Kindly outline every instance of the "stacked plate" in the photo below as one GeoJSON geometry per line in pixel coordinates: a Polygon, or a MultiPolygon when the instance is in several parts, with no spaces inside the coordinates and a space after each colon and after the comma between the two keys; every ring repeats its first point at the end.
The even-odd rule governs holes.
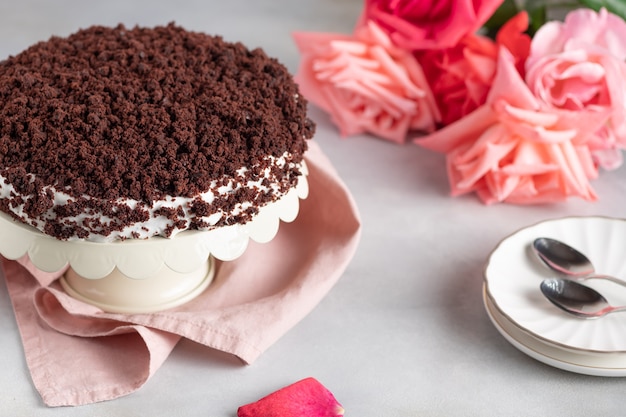
{"type": "MultiPolygon", "coordinates": [[[[602,376],[626,376],[626,313],[617,313],[593,320],[586,320],[569,315],[550,303],[541,293],[539,286],[543,279],[556,276],[532,254],[532,242],[539,237],[548,237],[562,241],[577,249],[589,257],[598,272],[626,278],[626,220],[601,217],[569,217],[543,222],[523,229],[504,239],[490,255],[485,271],[483,294],[486,311],[498,331],[512,344],[521,351],[542,362],[566,370],[583,374],[602,376]]],[[[597,279],[588,279],[585,284],[598,290],[614,305],[626,305],[626,286],[597,279]]]]}

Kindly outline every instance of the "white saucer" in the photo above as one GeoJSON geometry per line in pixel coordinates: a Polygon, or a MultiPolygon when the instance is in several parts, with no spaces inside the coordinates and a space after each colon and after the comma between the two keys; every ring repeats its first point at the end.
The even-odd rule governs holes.
{"type": "MultiPolygon", "coordinates": [[[[585,320],[571,316],[555,307],[540,293],[539,286],[542,280],[556,275],[537,259],[531,250],[532,241],[538,237],[551,237],[565,242],[586,254],[594,264],[598,272],[626,278],[626,220],[602,217],[570,217],[541,222],[520,230],[503,240],[490,255],[485,271],[485,304],[490,317],[498,329],[512,344],[532,357],[563,369],[585,374],[609,376],[626,376],[626,314],[615,314],[596,320],[585,320]]],[[[626,287],[597,280],[587,280],[585,284],[600,290],[614,305],[626,304],[626,287]]]]}
{"type": "Polygon", "coordinates": [[[483,290],[483,298],[486,311],[493,325],[506,340],[522,352],[535,359],[550,366],[576,373],[595,376],[616,377],[626,377],[626,353],[590,353],[573,351],[556,346],[546,342],[519,328],[497,309],[485,290],[483,290]]]}

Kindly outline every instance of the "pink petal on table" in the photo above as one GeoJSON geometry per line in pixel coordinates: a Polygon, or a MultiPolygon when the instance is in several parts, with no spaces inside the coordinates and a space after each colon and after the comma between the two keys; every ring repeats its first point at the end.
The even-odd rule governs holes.
{"type": "Polygon", "coordinates": [[[324,387],[320,382],[310,377],[280,389],[255,402],[239,407],[237,414],[238,417],[339,417],[344,415],[344,409],[329,390],[324,387]]]}

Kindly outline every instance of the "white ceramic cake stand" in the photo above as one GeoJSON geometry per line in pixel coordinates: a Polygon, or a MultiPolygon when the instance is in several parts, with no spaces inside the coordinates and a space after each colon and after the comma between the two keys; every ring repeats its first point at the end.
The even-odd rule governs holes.
{"type": "Polygon", "coordinates": [[[250,239],[262,243],[269,242],[277,233],[280,221],[292,222],[299,212],[299,200],[308,197],[307,171],[305,165],[298,184],[279,200],[261,208],[256,216],[249,223],[222,227],[209,231],[184,231],[171,238],[158,237],[101,243],[82,241],[62,241],[42,233],[34,228],[14,220],[7,214],[0,212],[0,253],[8,259],[15,260],[27,254],[34,265],[40,270],[47,272],[56,272],[69,267],[59,281],[69,295],[109,312],[130,313],[142,313],[158,311],[181,305],[199,295],[213,281],[215,260],[232,261],[244,253],[250,239]]]}

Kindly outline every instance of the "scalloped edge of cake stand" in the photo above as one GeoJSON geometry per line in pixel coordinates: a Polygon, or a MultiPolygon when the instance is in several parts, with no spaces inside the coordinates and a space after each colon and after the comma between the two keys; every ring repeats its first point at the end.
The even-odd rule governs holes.
{"type": "Polygon", "coordinates": [[[230,261],[242,255],[247,247],[250,239],[260,243],[270,242],[277,233],[281,222],[292,222],[298,216],[300,201],[308,197],[308,170],[303,160],[302,172],[295,187],[277,201],[262,207],[249,223],[217,228],[209,231],[184,231],[170,238],[154,237],[148,239],[118,241],[107,243],[80,241],[62,241],[44,234],[32,227],[15,220],[5,213],[0,212],[0,253],[7,259],[16,260],[27,254],[32,263],[40,270],[47,272],[56,272],[68,267],[60,283],[69,294],[109,312],[148,312],[166,309],[186,302],[198,295],[209,285],[213,278],[215,259],[230,261]],[[131,298],[140,293],[145,294],[145,299],[137,300],[131,298]]]}

